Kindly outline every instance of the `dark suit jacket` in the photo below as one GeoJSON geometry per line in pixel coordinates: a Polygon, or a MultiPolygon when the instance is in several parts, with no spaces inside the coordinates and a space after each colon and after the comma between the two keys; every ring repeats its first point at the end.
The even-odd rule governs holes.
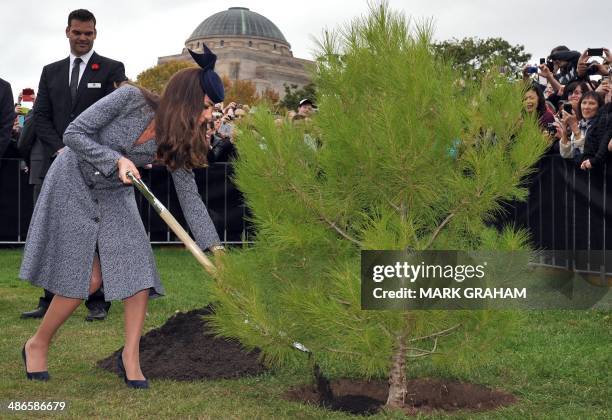
{"type": "Polygon", "coordinates": [[[25,118],[24,124],[21,130],[17,144],[17,148],[21,156],[26,162],[28,166],[30,166],[29,162],[30,158],[30,154],[32,149],[33,144],[36,139],[34,112],[30,112],[25,118]]]}
{"type": "Polygon", "coordinates": [[[70,57],[48,65],[43,68],[34,110],[35,118],[36,140],[33,145],[30,157],[31,183],[41,183],[48,170],[54,154],[64,146],[62,139],[63,134],[68,125],[81,113],[94,103],[114,90],[114,84],[126,80],[124,65],[120,62],[101,56],[94,52],[89,61],[79,83],[76,100],[72,103],[69,85],[70,57]]]}
{"type": "Polygon", "coordinates": [[[9,145],[11,140],[11,133],[14,121],[16,116],[14,110],[13,96],[10,84],[4,80],[0,78],[0,159],[3,156],[5,151],[9,145]]]}

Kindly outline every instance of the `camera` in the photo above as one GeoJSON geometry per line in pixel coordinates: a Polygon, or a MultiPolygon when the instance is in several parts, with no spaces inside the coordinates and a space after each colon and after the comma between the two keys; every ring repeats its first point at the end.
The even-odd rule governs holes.
{"type": "Polygon", "coordinates": [[[563,104],[563,110],[568,113],[571,114],[573,113],[573,107],[571,103],[567,102],[563,104]]]}
{"type": "Polygon", "coordinates": [[[597,56],[602,57],[603,55],[603,48],[591,48],[587,49],[587,55],[590,56],[597,56]]]}
{"type": "Polygon", "coordinates": [[[548,123],[546,129],[547,132],[552,135],[555,135],[557,131],[555,124],[556,123],[548,123]]]}
{"type": "Polygon", "coordinates": [[[586,75],[591,76],[597,74],[598,74],[599,70],[597,66],[597,63],[593,63],[588,66],[586,70],[586,75]]]}
{"type": "Polygon", "coordinates": [[[554,70],[554,65],[552,61],[553,60],[548,60],[545,58],[541,58],[540,57],[539,62],[540,65],[545,64],[552,73],[554,70]]]}
{"type": "Polygon", "coordinates": [[[530,66],[526,68],[526,73],[528,74],[532,74],[537,73],[538,69],[538,68],[534,66],[530,66]]]}

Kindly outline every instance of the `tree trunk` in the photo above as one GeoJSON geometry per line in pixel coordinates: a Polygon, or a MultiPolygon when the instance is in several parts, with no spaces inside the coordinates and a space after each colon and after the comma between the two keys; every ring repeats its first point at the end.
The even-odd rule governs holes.
{"type": "Polygon", "coordinates": [[[407,383],[405,370],[406,364],[407,346],[408,322],[406,326],[397,337],[395,352],[392,356],[391,361],[391,367],[389,377],[389,391],[388,398],[386,402],[386,407],[391,408],[402,408],[404,405],[405,399],[407,392],[407,383]]]}
{"type": "Polygon", "coordinates": [[[322,374],[319,365],[315,363],[313,369],[317,389],[320,395],[320,401],[322,405],[327,407],[331,407],[334,399],[329,380],[322,374]]]}

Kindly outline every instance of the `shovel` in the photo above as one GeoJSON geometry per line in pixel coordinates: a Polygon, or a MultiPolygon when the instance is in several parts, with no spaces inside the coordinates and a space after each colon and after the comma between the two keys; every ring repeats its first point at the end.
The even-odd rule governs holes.
{"type": "MultiPolygon", "coordinates": [[[[203,267],[207,271],[213,276],[216,272],[216,268],[195,242],[161,202],[157,199],[146,185],[140,180],[135,177],[129,170],[126,175],[144,196],[159,215],[185,245],[192,254],[203,267]]],[[[296,341],[291,344],[291,347],[305,353],[310,354],[311,352],[306,346],[296,341]]]]}
{"type": "Polygon", "coordinates": [[[208,272],[212,275],[216,273],[216,268],[210,260],[163,204],[157,199],[146,185],[140,180],[135,177],[132,172],[128,171],[126,175],[149,202],[150,204],[164,221],[184,244],[191,253],[202,266],[208,272]]]}

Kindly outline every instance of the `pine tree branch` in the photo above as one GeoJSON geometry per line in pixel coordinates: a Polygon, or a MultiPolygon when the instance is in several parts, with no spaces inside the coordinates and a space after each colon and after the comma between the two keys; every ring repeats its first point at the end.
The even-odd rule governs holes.
{"type": "MultiPolygon", "coordinates": [[[[422,357],[427,356],[429,356],[434,353],[427,352],[425,353],[418,354],[410,355],[412,354],[407,355],[407,357],[414,358],[422,357]]],[[[444,353],[437,352],[434,354],[442,354],[444,353]]]]}
{"type": "MultiPolygon", "coordinates": [[[[385,199],[390,206],[400,215],[400,218],[404,223],[407,219],[408,214],[408,210],[407,206],[403,200],[399,205],[394,204],[392,200],[388,198],[385,197],[385,199]]],[[[383,185],[380,185],[380,188],[383,189],[383,185]]]]}
{"type": "Polygon", "coordinates": [[[431,335],[414,338],[413,338],[407,341],[412,342],[413,342],[422,340],[430,338],[438,337],[444,335],[445,335],[458,328],[462,325],[458,324],[456,325],[441,331],[431,334],[431,335]]]}
{"type": "Polygon", "coordinates": [[[438,352],[436,352],[437,346],[438,337],[435,337],[433,346],[432,350],[427,350],[416,348],[408,348],[408,350],[418,351],[422,353],[414,354],[409,354],[406,356],[411,357],[420,357],[433,354],[442,354],[438,352]]]}
{"type": "Polygon", "coordinates": [[[437,336],[434,340],[434,344],[432,350],[427,350],[414,347],[409,347],[406,349],[425,353],[434,353],[437,347],[437,342],[438,338],[437,336]]]}
{"type": "Polygon", "coordinates": [[[402,201],[400,205],[400,209],[399,210],[402,223],[405,223],[407,219],[407,215],[408,211],[407,207],[403,201],[402,201]]]}
{"type": "Polygon", "coordinates": [[[326,347],[325,346],[325,350],[335,353],[346,354],[357,356],[362,356],[365,354],[360,352],[355,352],[346,350],[342,350],[326,347]]]}
{"type": "Polygon", "coordinates": [[[455,215],[455,213],[451,212],[434,231],[431,237],[428,242],[423,249],[427,250],[432,244],[433,243],[440,232],[450,221],[455,215]]]}
{"type": "Polygon", "coordinates": [[[319,217],[323,220],[338,233],[343,237],[348,240],[360,247],[363,247],[363,244],[359,241],[351,236],[336,225],[336,223],[331,220],[318,208],[311,203],[311,201],[304,192],[299,189],[293,184],[291,182],[290,186],[293,191],[301,198],[303,202],[319,215],[319,217]]]}
{"type": "Polygon", "coordinates": [[[333,222],[328,219],[322,214],[319,215],[335,230],[343,237],[348,240],[354,243],[359,247],[363,247],[363,244],[359,241],[353,238],[341,229],[333,222]]]}
{"type": "Polygon", "coordinates": [[[351,302],[337,298],[333,298],[334,301],[343,305],[350,306],[352,305],[351,302]]]}
{"type": "Polygon", "coordinates": [[[287,281],[274,272],[272,270],[271,275],[282,282],[287,283],[287,281]]]}
{"type": "Polygon", "coordinates": [[[387,201],[389,205],[399,213],[401,213],[401,208],[393,203],[389,198],[386,198],[387,201]]]}

